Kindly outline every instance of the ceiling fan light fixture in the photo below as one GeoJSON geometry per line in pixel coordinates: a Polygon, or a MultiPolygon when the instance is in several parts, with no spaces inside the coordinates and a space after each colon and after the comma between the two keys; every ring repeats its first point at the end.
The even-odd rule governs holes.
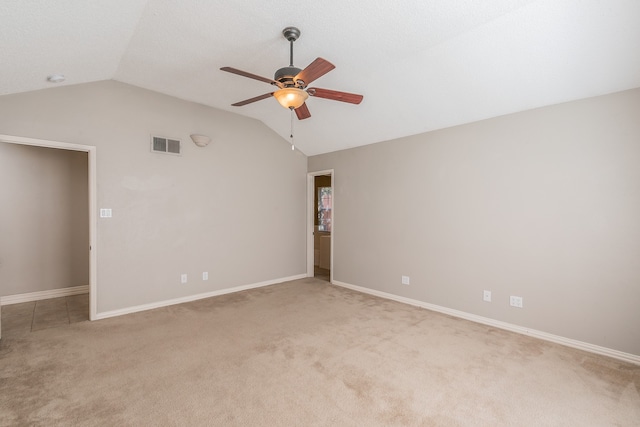
{"type": "Polygon", "coordinates": [[[275,73],[273,79],[267,78],[231,67],[222,67],[220,70],[267,83],[273,86],[278,86],[278,90],[231,104],[233,106],[239,107],[274,96],[283,107],[295,112],[298,120],[309,119],[311,115],[305,102],[309,96],[355,104],[359,104],[364,96],[334,90],[314,88],[307,88],[307,85],[334,69],[334,65],[325,59],[318,57],[302,70],[293,65],[293,44],[300,35],[300,30],[294,27],[288,27],[283,30],[283,35],[290,43],[290,59],[289,66],[278,69],[275,73]]]}
{"type": "Polygon", "coordinates": [[[291,109],[296,109],[303,105],[307,99],[309,95],[303,90],[296,88],[284,88],[274,92],[273,95],[276,99],[284,108],[291,109]]]}

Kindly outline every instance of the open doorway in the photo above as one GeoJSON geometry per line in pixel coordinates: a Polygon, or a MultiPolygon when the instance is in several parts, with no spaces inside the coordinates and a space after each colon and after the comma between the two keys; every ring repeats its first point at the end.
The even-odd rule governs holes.
{"type": "Polygon", "coordinates": [[[333,244],[334,222],[333,177],[333,171],[312,172],[308,176],[308,228],[309,232],[307,250],[308,259],[307,266],[307,276],[331,282],[333,275],[333,244]]]}
{"type": "MultiPolygon", "coordinates": [[[[33,182],[29,183],[12,180],[18,191],[33,192],[33,202],[25,208],[23,203],[16,204],[14,208],[20,205],[32,214],[37,211],[42,211],[41,220],[36,222],[36,226],[31,227],[36,240],[35,247],[40,252],[46,252],[45,245],[55,242],[62,246],[79,248],[72,253],[84,252],[81,276],[85,278],[81,287],[71,281],[65,289],[56,284],[56,289],[47,289],[39,290],[28,289],[23,293],[10,292],[11,296],[3,296],[14,304],[24,301],[31,301],[73,295],[84,288],[85,296],[88,289],[88,311],[85,315],[91,320],[95,320],[97,310],[96,287],[96,243],[95,233],[96,156],[95,147],[44,140],[4,135],[0,135],[0,143],[10,148],[7,153],[12,152],[28,163],[30,152],[51,151],[43,157],[58,159],[55,167],[63,169],[67,166],[84,169],[81,173],[62,176],[53,170],[38,171],[42,164],[28,164],[27,178],[33,176],[33,182]],[[63,199],[62,203],[76,203],[80,199],[83,206],[75,206],[84,217],[82,221],[70,214],[64,220],[63,227],[53,220],[55,215],[60,216],[58,211],[47,211],[48,203],[57,203],[56,194],[45,186],[38,187],[36,175],[51,176],[60,182],[68,181],[71,176],[82,177],[83,183],[69,182],[68,188],[60,190],[67,195],[75,191],[84,191],[83,197],[69,197],[63,199]],[[83,229],[72,235],[63,231],[72,225],[76,221],[83,229]]],[[[78,274],[67,274],[68,265],[54,265],[56,257],[46,255],[38,260],[34,258],[36,254],[32,253],[33,257],[28,256],[14,262],[24,267],[16,268],[12,272],[25,271],[24,264],[36,271],[42,272],[44,278],[78,277],[78,274]]],[[[12,256],[23,257],[13,248],[6,248],[12,256]]],[[[69,258],[61,257],[62,264],[69,258]]]]}

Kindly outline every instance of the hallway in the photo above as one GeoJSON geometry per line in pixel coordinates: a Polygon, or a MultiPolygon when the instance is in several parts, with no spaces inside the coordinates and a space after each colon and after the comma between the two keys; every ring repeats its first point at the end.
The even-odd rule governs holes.
{"type": "Polygon", "coordinates": [[[7,305],[3,306],[1,311],[2,337],[16,336],[45,329],[67,326],[70,324],[89,320],[89,294],[80,294],[71,296],[7,305]]]}

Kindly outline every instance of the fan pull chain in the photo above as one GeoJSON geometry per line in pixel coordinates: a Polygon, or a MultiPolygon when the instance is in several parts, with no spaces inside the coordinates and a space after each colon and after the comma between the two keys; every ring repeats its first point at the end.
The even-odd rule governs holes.
{"type": "Polygon", "coordinates": [[[291,119],[290,132],[291,146],[291,150],[294,151],[295,149],[293,132],[294,120],[294,109],[292,108],[290,108],[291,112],[291,119]]]}

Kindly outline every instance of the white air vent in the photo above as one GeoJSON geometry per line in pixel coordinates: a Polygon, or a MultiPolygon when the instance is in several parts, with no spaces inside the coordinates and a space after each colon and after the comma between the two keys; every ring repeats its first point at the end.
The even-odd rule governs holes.
{"type": "Polygon", "coordinates": [[[181,153],[181,144],[180,140],[173,139],[156,136],[152,136],[151,141],[151,151],[159,153],[178,155],[182,154],[181,153]]]}

